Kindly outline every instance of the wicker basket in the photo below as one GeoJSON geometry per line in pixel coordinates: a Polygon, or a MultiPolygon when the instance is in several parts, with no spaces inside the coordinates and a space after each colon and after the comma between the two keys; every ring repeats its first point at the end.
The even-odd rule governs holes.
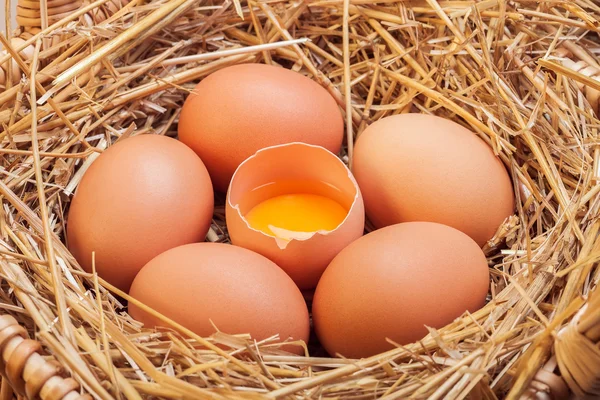
{"type": "MultiPolygon", "coordinates": [[[[600,59],[600,8],[591,0],[565,2],[356,0],[256,1],[133,0],[18,0],[16,42],[1,36],[0,73],[0,265],[1,289],[0,344],[1,400],[16,398],[66,399],[333,398],[527,399],[600,398],[600,290],[593,291],[600,279],[600,144],[599,139],[600,59]],[[245,62],[277,63],[312,77],[330,92],[345,113],[348,136],[343,160],[351,158],[354,138],[371,122],[390,114],[413,111],[433,113],[456,120],[478,133],[497,152],[510,171],[517,190],[517,214],[507,220],[485,247],[492,273],[491,293],[486,307],[430,334],[419,342],[363,360],[320,357],[319,343],[309,343],[310,358],[287,354],[271,341],[257,343],[244,335],[217,334],[204,339],[175,324],[167,334],[147,331],[127,315],[121,299],[134,301],[94,275],[83,273],[63,243],[69,200],[85,170],[109,144],[135,134],[175,135],[178,113],[186,94],[199,79],[224,66],[245,62]]],[[[222,205],[217,207],[207,240],[227,242],[222,205]]]]}

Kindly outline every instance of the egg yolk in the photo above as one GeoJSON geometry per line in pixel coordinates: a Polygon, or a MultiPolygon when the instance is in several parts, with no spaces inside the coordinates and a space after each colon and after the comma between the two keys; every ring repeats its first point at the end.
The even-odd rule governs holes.
{"type": "Polygon", "coordinates": [[[343,221],[347,214],[347,210],[335,201],[327,197],[313,194],[287,194],[268,199],[255,206],[246,214],[245,218],[251,227],[272,236],[278,236],[270,229],[273,227],[295,232],[315,232],[321,230],[333,230],[343,221]]]}

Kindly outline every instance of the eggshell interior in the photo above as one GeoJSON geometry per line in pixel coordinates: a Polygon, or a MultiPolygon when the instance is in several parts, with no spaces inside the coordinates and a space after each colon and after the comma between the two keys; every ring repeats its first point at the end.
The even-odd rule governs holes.
{"type": "Polygon", "coordinates": [[[364,207],[361,194],[351,173],[339,158],[324,148],[302,143],[291,143],[262,149],[242,163],[233,176],[228,194],[226,216],[228,228],[232,243],[255,251],[269,258],[285,270],[302,289],[314,288],[323,271],[336,254],[353,241],[362,235],[364,228],[364,207]],[[329,197],[348,209],[348,215],[337,228],[331,231],[320,231],[308,233],[298,233],[288,232],[288,238],[270,236],[249,226],[244,216],[252,207],[269,198],[291,193],[311,193],[329,197]]]}

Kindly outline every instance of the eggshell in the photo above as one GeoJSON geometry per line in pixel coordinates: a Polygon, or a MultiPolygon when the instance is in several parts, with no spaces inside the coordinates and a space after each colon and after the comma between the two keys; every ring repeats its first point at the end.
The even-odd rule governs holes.
{"type": "MultiPolygon", "coordinates": [[[[282,341],[291,338],[307,342],[309,335],[309,314],[301,293],[292,280],[270,260],[249,250],[230,245],[213,243],[195,243],[174,248],[163,253],[151,260],[139,273],[132,284],[130,295],[146,305],[204,337],[214,334],[215,326],[219,331],[231,334],[250,334],[256,340],[265,339],[277,334],[282,341]]],[[[129,313],[150,328],[165,325],[162,321],[130,303],[129,313]]],[[[302,347],[286,346],[286,350],[302,351],[302,347]]]]}
{"type": "Polygon", "coordinates": [[[226,214],[227,225],[232,243],[252,250],[269,258],[287,272],[301,289],[310,289],[315,287],[319,278],[331,260],[345,247],[364,233],[364,207],[360,192],[352,175],[340,159],[324,148],[302,143],[292,143],[262,149],[242,163],[234,174],[227,197],[226,214]],[[273,237],[249,226],[244,216],[255,205],[269,198],[289,193],[310,193],[324,195],[336,201],[348,210],[347,216],[336,229],[329,231],[321,231],[291,235],[288,240],[273,237]]]}
{"type": "Polygon", "coordinates": [[[261,64],[241,64],[222,69],[212,74],[200,82],[186,100],[181,112],[178,125],[179,139],[193,149],[205,162],[216,190],[226,192],[230,180],[238,165],[261,148],[292,142],[303,142],[322,146],[334,153],[339,152],[343,138],[343,120],[337,103],[323,87],[303,75],[283,68],[261,64]]]}
{"type": "Polygon", "coordinates": [[[377,228],[402,222],[419,221],[437,222],[457,228],[470,236],[481,246],[491,239],[501,224],[514,211],[514,196],[511,181],[504,166],[486,143],[469,130],[450,120],[423,114],[401,114],[382,119],[374,123],[365,130],[356,142],[352,170],[363,194],[367,216],[377,228]]]}
{"type": "Polygon", "coordinates": [[[67,232],[69,248],[82,267],[88,272],[92,272],[92,252],[95,252],[95,264],[98,274],[112,284],[126,291],[139,270],[155,256],[173,247],[203,240],[209,228],[213,212],[213,193],[209,176],[202,162],[191,149],[174,139],[156,135],[140,135],[118,142],[102,153],[86,171],[73,198],[68,217],[67,232]]]}
{"type": "Polygon", "coordinates": [[[318,284],[313,301],[313,319],[317,335],[325,349],[333,355],[338,353],[351,358],[368,357],[393,348],[386,337],[400,344],[407,344],[420,339],[428,333],[425,325],[439,329],[467,311],[473,312],[483,306],[489,285],[489,274],[485,256],[477,244],[465,234],[453,228],[441,224],[426,222],[413,222],[389,226],[366,235],[351,244],[338,254],[326,270],[318,284]]]}

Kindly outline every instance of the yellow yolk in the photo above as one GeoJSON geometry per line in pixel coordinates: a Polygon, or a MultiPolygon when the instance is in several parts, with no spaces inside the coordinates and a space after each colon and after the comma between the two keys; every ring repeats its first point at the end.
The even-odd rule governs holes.
{"type": "Polygon", "coordinates": [[[250,210],[245,217],[250,226],[269,235],[276,236],[269,226],[289,231],[304,232],[314,232],[322,230],[333,230],[343,221],[347,214],[347,210],[334,200],[323,196],[310,194],[289,194],[271,198],[260,203],[250,210]]]}

